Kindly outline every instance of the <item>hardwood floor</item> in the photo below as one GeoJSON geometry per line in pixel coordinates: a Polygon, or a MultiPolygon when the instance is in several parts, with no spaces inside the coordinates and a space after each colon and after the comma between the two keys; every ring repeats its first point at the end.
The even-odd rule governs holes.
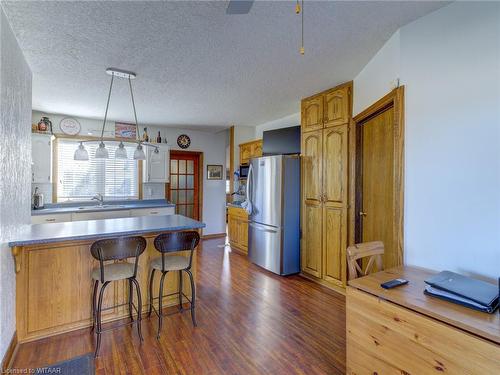
{"type": "MultiPolygon", "coordinates": [[[[204,240],[198,255],[197,308],[198,328],[192,327],[189,311],[164,318],[161,340],[156,341],[157,318],[144,319],[142,328],[145,340],[141,345],[134,325],[104,333],[100,356],[96,361],[96,374],[305,374],[345,374],[345,297],[298,276],[278,277],[248,262],[246,258],[223,247],[224,239],[204,240]]],[[[93,336],[87,329],[21,345],[18,350],[12,367],[19,369],[31,368],[54,363],[94,351],[93,336]]]]}

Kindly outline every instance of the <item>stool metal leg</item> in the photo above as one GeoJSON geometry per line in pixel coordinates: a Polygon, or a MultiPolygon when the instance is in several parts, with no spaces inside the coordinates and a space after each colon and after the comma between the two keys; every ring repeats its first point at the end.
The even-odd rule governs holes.
{"type": "Polygon", "coordinates": [[[190,270],[189,269],[185,269],[185,272],[187,272],[189,276],[191,285],[191,315],[194,328],[195,327],[197,326],[195,315],[195,285],[193,276],[190,270]]]}
{"type": "Polygon", "coordinates": [[[151,317],[153,305],[153,283],[154,279],[155,269],[152,269],[150,278],[149,283],[149,308],[148,317],[151,317]]]}
{"type": "Polygon", "coordinates": [[[105,289],[110,282],[106,281],[102,286],[99,294],[99,298],[97,310],[97,343],[95,353],[95,357],[97,357],[99,352],[101,341],[101,337],[102,327],[101,323],[102,303],[103,297],[105,289]]]}
{"type": "Polygon", "coordinates": [[[91,333],[93,333],[96,326],[96,305],[97,291],[99,283],[99,281],[97,280],[95,280],[94,285],[92,297],[92,324],[91,333]]]}
{"type": "Polygon", "coordinates": [[[129,306],[129,316],[132,322],[134,321],[133,314],[133,306],[132,308],[133,300],[133,287],[132,280],[130,279],[128,279],[129,287],[129,302],[128,300],[129,306]]]}
{"type": "Polygon", "coordinates": [[[144,341],[141,330],[142,318],[142,300],[139,283],[138,282],[135,278],[131,278],[131,285],[132,283],[135,285],[137,294],[138,304],[138,314],[137,321],[138,333],[141,341],[144,341]]]}
{"type": "Polygon", "coordinates": [[[182,270],[179,270],[179,290],[178,294],[179,300],[179,310],[182,311],[183,311],[182,293],[183,289],[183,279],[182,270]]]}
{"type": "Polygon", "coordinates": [[[159,308],[158,312],[159,320],[157,338],[158,339],[160,338],[160,334],[162,326],[163,315],[162,312],[162,308],[163,290],[164,280],[168,272],[169,271],[164,271],[166,272],[162,272],[162,275],[160,280],[159,293],[158,300],[159,308]]]}

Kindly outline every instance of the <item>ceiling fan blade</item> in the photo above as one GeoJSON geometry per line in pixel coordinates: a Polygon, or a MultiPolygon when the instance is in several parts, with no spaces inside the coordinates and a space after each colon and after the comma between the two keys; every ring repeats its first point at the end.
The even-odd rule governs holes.
{"type": "Polygon", "coordinates": [[[226,12],[226,14],[248,14],[253,4],[254,0],[230,0],[227,7],[226,12]]]}

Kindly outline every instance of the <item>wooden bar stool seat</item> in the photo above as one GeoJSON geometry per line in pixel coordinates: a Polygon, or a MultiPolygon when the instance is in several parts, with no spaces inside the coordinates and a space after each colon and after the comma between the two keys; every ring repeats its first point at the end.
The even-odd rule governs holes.
{"type": "Polygon", "coordinates": [[[193,275],[191,271],[193,253],[199,242],[200,238],[199,233],[195,231],[185,231],[183,232],[170,232],[158,235],[154,241],[154,245],[157,251],[161,252],[161,256],[155,259],[150,262],[151,273],[149,283],[149,318],[154,310],[159,320],[157,338],[159,339],[162,326],[163,316],[163,308],[162,306],[163,298],[178,294],[179,302],[179,310],[182,311],[183,297],[190,303],[191,316],[193,325],[196,327],[195,310],[195,285],[193,275]],[[172,271],[179,271],[179,291],[165,295],[163,293],[164,280],[167,274],[172,271]],[[186,272],[189,276],[191,287],[191,298],[189,298],[183,293],[182,278],[182,272],[186,272]],[[155,272],[157,269],[161,274],[158,297],[153,297],[153,285],[155,272]],[[189,256],[175,255],[170,255],[169,253],[189,250],[189,256]],[[158,299],[158,310],[153,306],[154,299],[158,299]]]}
{"type": "MultiPolygon", "coordinates": [[[[94,285],[92,299],[92,312],[93,322],[91,331],[96,331],[97,339],[95,353],[95,357],[98,357],[101,341],[101,333],[104,332],[101,321],[102,311],[113,309],[120,306],[129,305],[129,314],[131,321],[125,324],[130,324],[134,323],[133,310],[137,312],[137,327],[140,340],[143,341],[141,330],[141,317],[142,299],[139,284],[136,278],[137,274],[139,256],[143,253],[146,248],[146,240],[142,237],[136,236],[100,240],[93,243],[90,249],[92,256],[99,261],[99,267],[94,268],[91,272],[91,276],[94,281],[94,285]],[[118,305],[102,309],[103,296],[107,287],[112,281],[128,280],[129,292],[128,302],[118,305]],[[137,307],[133,301],[133,292],[135,286],[137,297],[137,307]],[[96,301],[99,283],[102,284],[99,294],[98,302],[96,301]],[[123,262],[130,258],[134,258],[134,263],[123,262]],[[117,263],[110,263],[104,264],[108,261],[121,261],[117,263]]],[[[110,328],[115,329],[124,324],[110,328]]]]}

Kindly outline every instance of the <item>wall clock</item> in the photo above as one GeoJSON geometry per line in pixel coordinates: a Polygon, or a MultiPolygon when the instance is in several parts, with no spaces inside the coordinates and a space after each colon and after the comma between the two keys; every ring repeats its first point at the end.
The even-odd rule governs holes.
{"type": "Polygon", "coordinates": [[[190,145],[191,141],[189,136],[185,134],[181,134],[177,139],[177,143],[179,147],[183,149],[187,149],[190,145]]]}
{"type": "Polygon", "coordinates": [[[79,122],[76,119],[67,117],[69,118],[63,118],[60,123],[60,129],[64,134],[73,136],[79,134],[81,130],[81,126],[79,122]]]}

